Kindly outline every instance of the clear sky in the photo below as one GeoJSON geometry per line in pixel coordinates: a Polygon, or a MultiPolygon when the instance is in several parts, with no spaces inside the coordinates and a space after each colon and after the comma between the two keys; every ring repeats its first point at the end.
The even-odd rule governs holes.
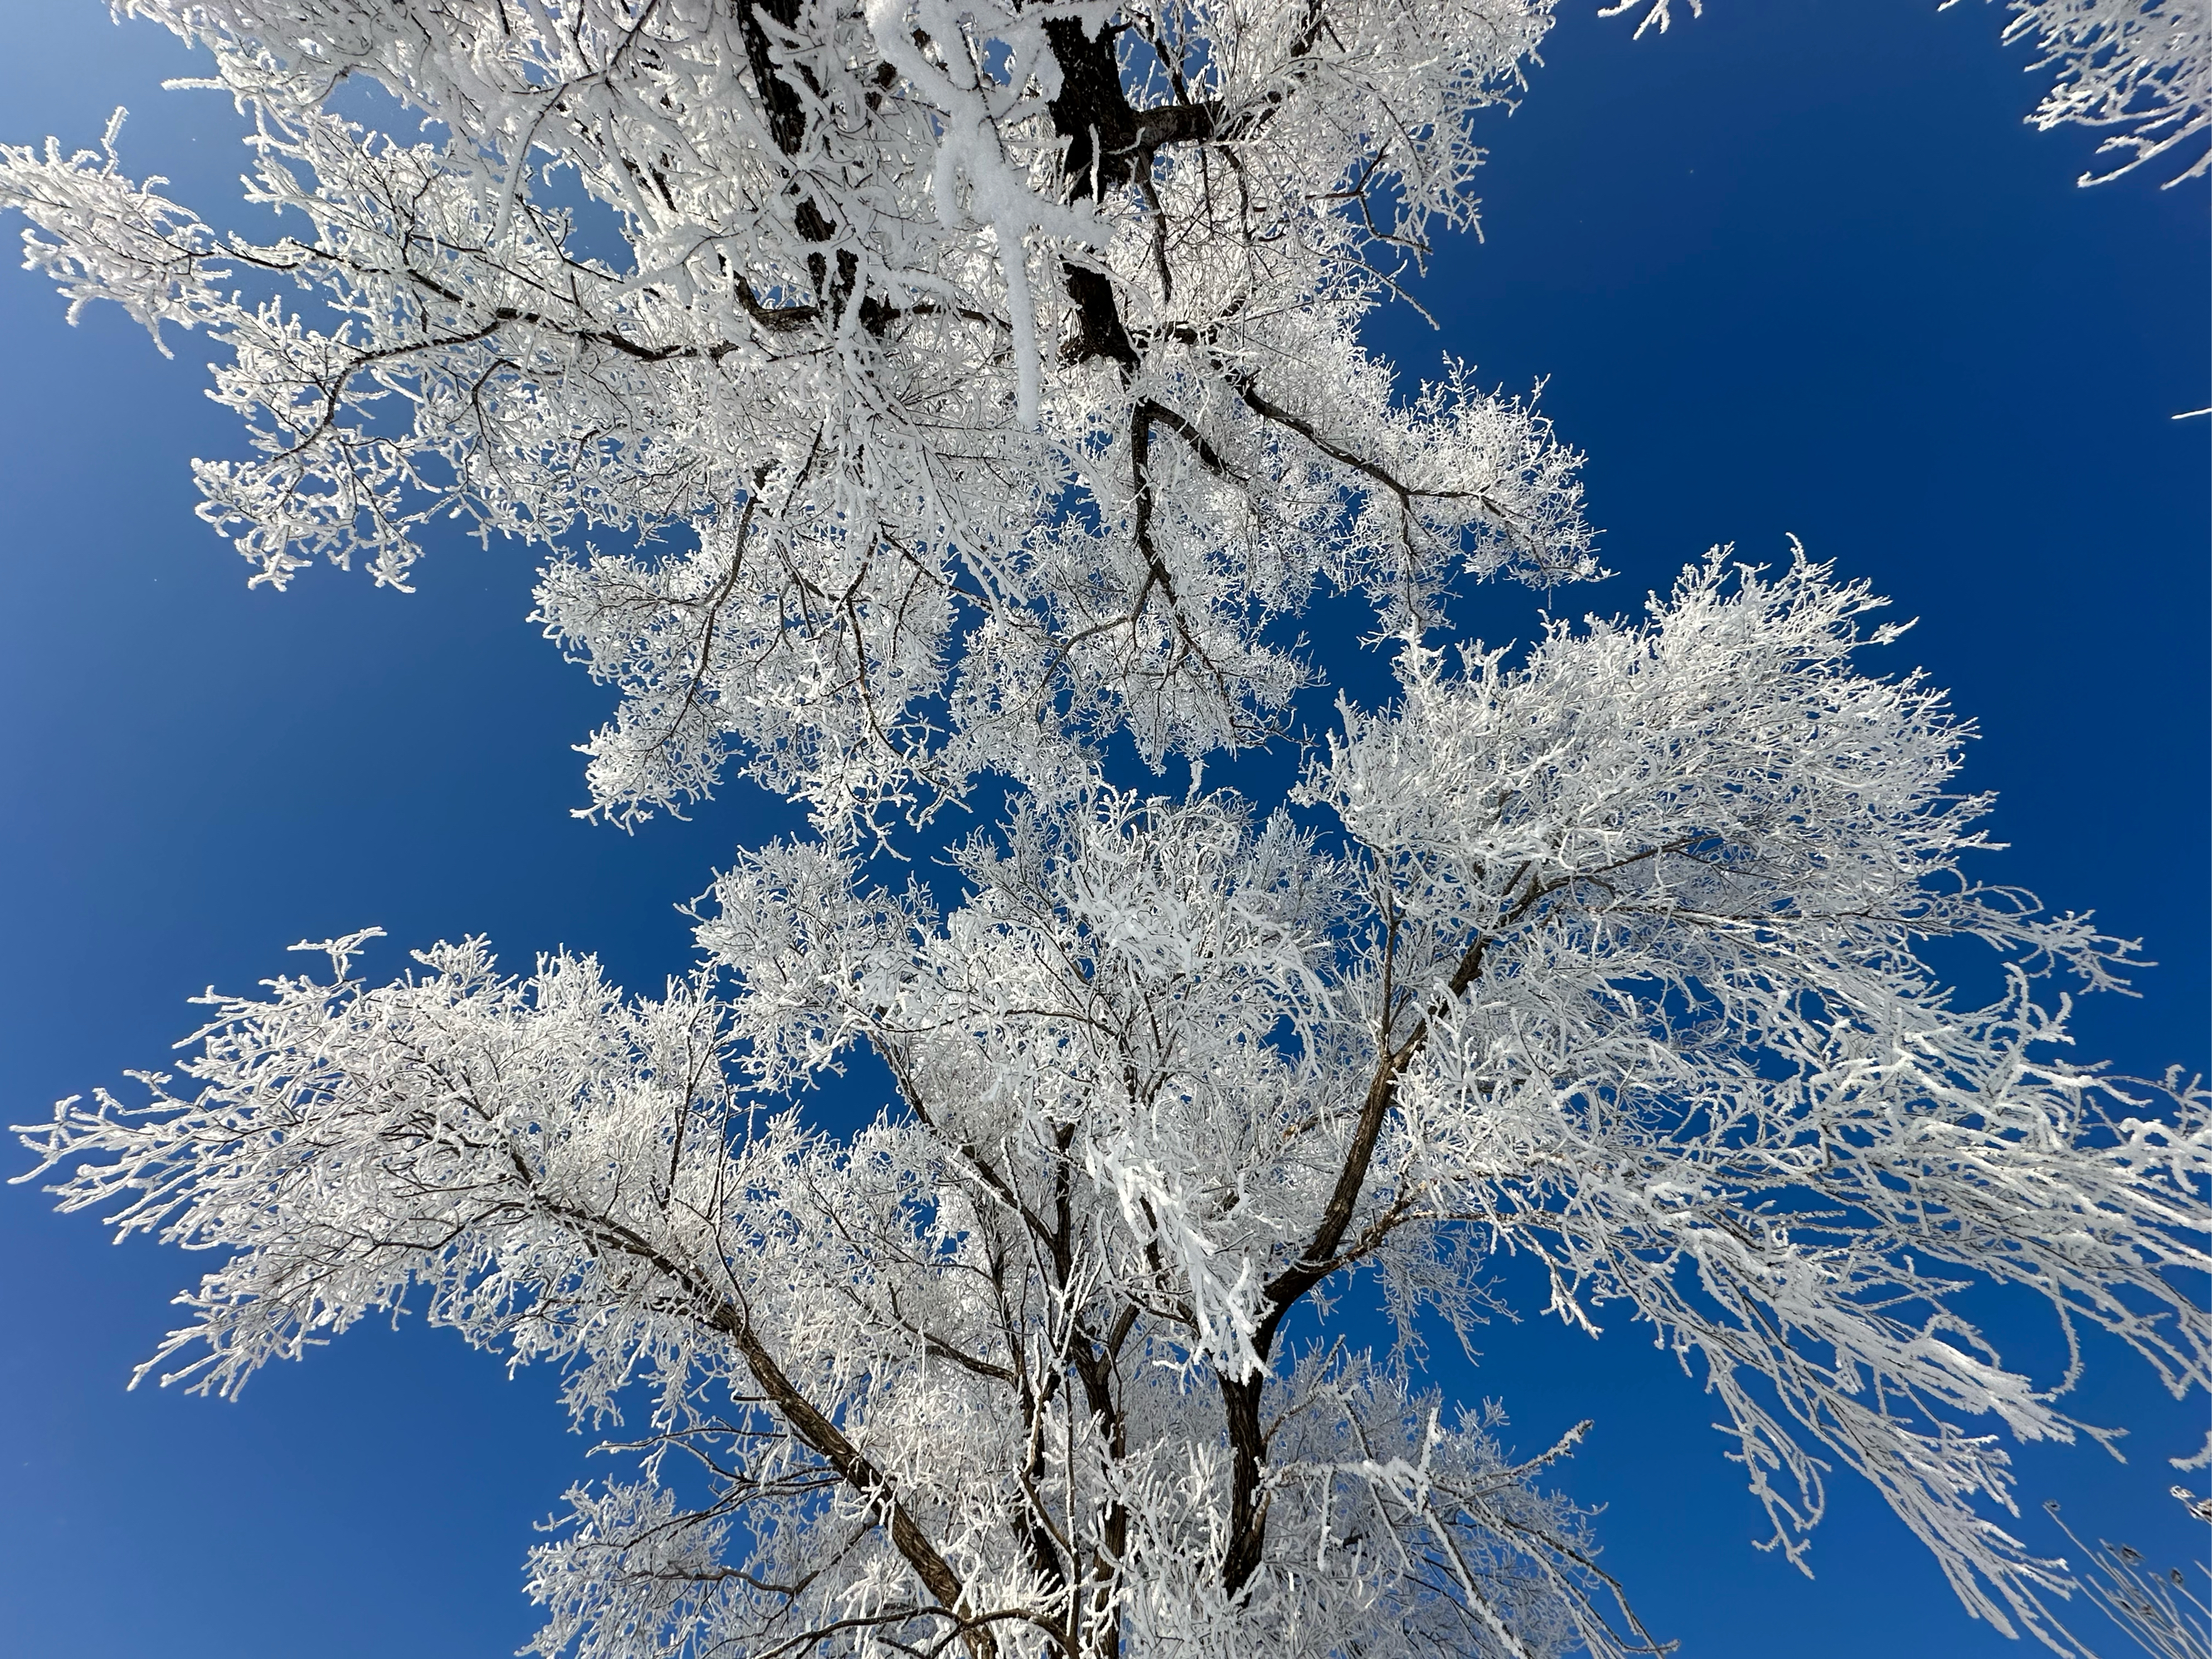
{"type": "MultiPolygon", "coordinates": [[[[1981,725],[1968,781],[2000,791],[2001,878],[2146,940],[2144,997],[2086,1007],[2080,1049],[2136,1073],[2207,1064],[2207,447],[2208,362],[2206,190],[2147,175],[2078,191],[2092,140],[2020,125],[2039,88],[1997,46],[1998,9],[1917,0],[1711,0],[1705,19],[1640,43],[1572,0],[1522,108],[1486,125],[1486,240],[1445,249],[1425,291],[1442,331],[1395,314],[1376,334],[1416,373],[1449,349],[1511,388],[1548,375],[1546,406],[1581,447],[1611,581],[1560,596],[1563,607],[1625,611],[1715,541],[1778,561],[1790,532],[1923,620],[1889,660],[1926,668],[1981,725]]],[[[193,518],[187,458],[241,450],[186,342],[164,363],[120,314],[91,313],[74,333],[35,278],[0,270],[0,1060],[10,1119],[164,1060],[209,981],[237,989],[290,965],[283,945],[377,922],[403,945],[483,931],[518,965],[556,943],[598,951],[618,980],[648,989],[689,963],[679,901],[787,817],[745,789],[630,838],[567,817],[584,794],[574,743],[605,714],[605,699],[526,625],[532,560],[515,548],[440,548],[406,599],[333,571],[310,572],[288,596],[246,590],[246,566],[193,518]]],[[[531,1525],[586,1467],[542,1374],[507,1380],[498,1361],[409,1322],[267,1371],[232,1406],[124,1386],[197,1263],[142,1243],[120,1249],[18,1188],[0,1205],[0,1656],[456,1659],[512,1651],[536,1625],[517,1588],[531,1525]]],[[[1866,1492],[1839,1480],[1806,1579],[1750,1547],[1759,1521],[1698,1391],[1624,1323],[1598,1342],[1536,1327],[1493,1328],[1480,1369],[1448,1384],[1505,1401],[1524,1449],[1587,1414],[1597,1431],[1566,1474],[1649,1624],[1711,1658],[2018,1655],[1957,1610],[1930,1560],[1866,1492]]],[[[123,157],[216,215],[244,161],[227,103],[155,88],[193,64],[148,25],[114,29],[94,0],[0,0],[0,140],[94,144],[112,106],[131,105],[123,157]]],[[[2081,1530],[2131,1540],[2163,1564],[2204,1548],[2166,1492],[2166,1455],[2196,1447],[2204,1409],[2170,1406],[2130,1358],[2100,1345],[2077,1414],[2136,1426],[2125,1468],[2089,1449],[2030,1448],[2020,1457],[2029,1541],[2061,1548],[2034,1503],[2057,1497],[2081,1530]]],[[[1492,589],[1467,615],[1490,638],[1527,637],[1538,601],[1492,589]]],[[[2126,1643],[2085,1613],[2082,1632],[2112,1654],[2126,1643]]],[[[2024,1354],[2053,1358],[2040,1328],[2017,1326],[2024,1354]]]]}

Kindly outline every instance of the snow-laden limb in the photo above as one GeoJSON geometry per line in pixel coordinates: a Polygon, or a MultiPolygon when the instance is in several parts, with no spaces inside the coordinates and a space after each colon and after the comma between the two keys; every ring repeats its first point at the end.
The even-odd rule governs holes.
{"type": "Polygon", "coordinates": [[[212,283],[228,273],[210,266],[208,257],[217,243],[214,234],[191,213],[160,196],[154,187],[168,182],[157,175],[136,185],[121,173],[115,144],[125,115],[119,108],[111,118],[99,154],[83,150],[66,156],[51,137],[42,155],[27,148],[0,146],[0,205],[20,210],[31,223],[24,234],[25,266],[49,276],[69,301],[69,319],[73,325],[87,305],[97,300],[112,300],[145,328],[164,356],[173,355],[160,331],[165,321],[188,330],[207,325],[221,327],[227,308],[212,283]]]}
{"type": "Polygon", "coordinates": [[[1410,401],[1357,341],[1359,323],[1443,229],[1473,222],[1474,117],[1509,98],[1551,15],[1546,0],[1050,7],[891,0],[592,0],[552,9],[486,0],[128,0],[216,58],[215,79],[254,121],[249,201],[295,229],[274,242],[217,234],[99,158],[0,155],[0,200],[33,218],[33,263],[61,278],[75,307],[96,296],[204,329],[221,352],[216,394],[247,422],[253,454],[198,464],[204,514],[278,586],[323,556],[405,586],[431,520],[453,517],[550,550],[537,615],[549,634],[622,694],[617,717],[589,744],[594,808],[625,822],[699,797],[732,756],[823,821],[926,811],[985,769],[1019,771],[1039,748],[1131,728],[1147,757],[1244,744],[1274,730],[1309,670],[1281,627],[1322,586],[1370,592],[1389,629],[1431,614],[1440,588],[1472,571],[1554,583],[1595,569],[1572,453],[1528,404],[1486,391],[1460,367],[1410,401]],[[415,136],[362,125],[364,81],[401,105],[415,136]],[[621,532],[635,552],[583,547],[590,532],[621,532]]]}
{"type": "Polygon", "coordinates": [[[415,976],[371,989],[335,941],[336,982],[278,979],[260,1000],[220,1000],[197,1054],[136,1109],[103,1095],[26,1131],[67,1206],[224,1255],[153,1364],[220,1392],[368,1313],[415,1304],[478,1343],[560,1364],[580,1422],[644,1411],[640,1480],[582,1490],[531,1567],[549,1655],[940,1651],[1076,1656],[1624,1653],[1652,1646],[1596,1569],[1582,1519],[1537,1484],[1548,1456],[1515,1464],[1485,1419],[1450,1420],[1412,1381],[1425,1310],[1464,1328],[1491,1308],[1484,1267],[1516,1254],[1541,1264],[1550,1311],[1595,1334],[1619,1314],[1645,1322],[1717,1399],[1778,1547],[1801,1563],[1833,1467],[1869,1478],[1981,1618],[2062,1643],[2039,1598],[2071,1583],[1998,1524],[2014,1500],[2003,1441],[2105,1436],[2060,1409],[2074,1378],[2009,1370],[1958,1293],[1993,1284],[2120,1337],[2179,1395],[2207,1383],[2212,1115],[2201,1090],[2131,1085],[2063,1059],[2067,1006],[2031,994],[2045,975],[2108,986],[2127,948],[1966,873],[1986,800],[1952,791],[1966,729],[1927,685],[1859,672],[1871,594],[1801,559],[1771,577],[1713,556],[1636,623],[1552,624],[1523,655],[1404,648],[1397,706],[1358,712],[1305,775],[1306,825],[1214,793],[1144,801],[1073,772],[957,851],[957,898],[872,884],[864,840],[778,843],[742,858],[701,905],[702,973],[650,1002],[620,999],[588,960],[549,957],[526,980],[501,978],[480,941],[427,951],[415,976]],[[896,1099],[842,1144],[781,1108],[864,1050],[887,1066],[896,1099]],[[1324,1304],[1365,1273],[1399,1331],[1389,1364],[1333,1345],[1324,1304]],[[1915,953],[1938,936],[1992,946],[2003,986],[1987,1006],[1962,1002],[1915,953]]]}
{"type": "Polygon", "coordinates": [[[2030,72],[2055,71],[2053,85],[2029,118],[2041,131],[2071,124],[2107,131],[2098,154],[2116,160],[2081,177],[2082,185],[2103,182],[2181,148],[2194,146],[2197,152],[2189,166],[2166,182],[2169,186],[2212,170],[2212,17],[2199,0],[2009,0],[2004,41],[2030,40],[2037,55],[2030,72]]]}
{"type": "MultiPolygon", "coordinates": [[[[1616,0],[1613,5],[1601,7],[1596,15],[1607,19],[1633,12],[1640,13],[1634,36],[1639,40],[1648,31],[1656,27],[1662,35],[1671,28],[1673,19],[1673,0],[1616,0]]],[[[1703,16],[1703,0],[1687,0],[1692,17],[1703,16]]]]}

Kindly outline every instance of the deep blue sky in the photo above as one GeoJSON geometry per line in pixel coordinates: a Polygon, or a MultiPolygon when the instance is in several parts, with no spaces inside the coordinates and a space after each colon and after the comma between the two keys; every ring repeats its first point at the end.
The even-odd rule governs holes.
{"type": "MultiPolygon", "coordinates": [[[[1925,666],[1984,726],[1969,781],[2002,792],[2002,875],[2147,941],[2146,996],[2084,1008],[2081,1050],[2137,1073],[2207,1061],[2207,443],[2208,367],[2206,191],[2142,178],[2077,191],[2090,141],[2023,129],[2035,87],[1996,46],[1999,11],[1909,0],[1716,0],[1705,20],[1639,44],[1575,0],[1520,111],[1490,124],[1485,243],[1447,249],[1428,289],[1443,335],[1399,317],[1377,335],[1418,370],[1449,348],[1510,386],[1549,375],[1547,404],[1589,464],[1612,582],[1561,598],[1573,608],[1629,609],[1713,541],[1779,559],[1789,532],[1924,619],[1893,659],[1925,666]]],[[[404,944],[483,930],[517,963],[556,942],[593,949],[640,988],[687,963],[678,901],[775,821],[744,792],[632,838],[574,823],[580,737],[605,702],[524,623],[531,561],[514,549],[441,549],[407,599],[324,570],[283,597],[245,589],[245,566],[193,520],[186,458],[240,452],[188,347],[165,364],[118,314],[94,313],[73,333],[39,282],[0,270],[0,1097],[15,1121],[164,1056],[210,981],[236,989],[289,965],[285,944],[376,921],[404,944]]],[[[122,1389],[196,1263],[141,1243],[121,1249],[19,1188],[0,1199],[0,1655],[453,1659],[511,1651],[535,1626],[515,1587],[530,1527],[581,1466],[544,1375],[516,1379],[440,1332],[369,1330],[258,1379],[235,1406],[122,1389]]],[[[1568,1475],[1650,1625],[1697,1656],[2020,1654],[1964,1619],[1918,1546],[1863,1491],[1840,1482],[1807,1581],[1748,1547],[1758,1523],[1698,1393],[1625,1326],[1597,1345],[1541,1328],[1499,1329],[1465,1391],[1504,1398],[1524,1445],[1591,1414],[1598,1432],[1568,1475]]],[[[125,162],[214,210],[244,163],[220,99],[155,89],[193,64],[149,27],[112,27],[92,0],[5,0],[0,139],[92,144],[113,104],[132,105],[125,162]]],[[[2129,1467],[2081,1449],[2024,1453],[2023,1495],[2175,1561],[2203,1544],[2166,1493],[2165,1455],[2194,1447],[2203,1407],[2171,1407],[2127,1358],[2100,1348],[2081,1414],[2137,1425],[2129,1467]]],[[[1535,602],[1503,590],[1482,595],[1470,620],[1492,639],[1527,633],[1535,602]]],[[[2031,1506],[2026,1535],[2059,1546],[2031,1506]]]]}

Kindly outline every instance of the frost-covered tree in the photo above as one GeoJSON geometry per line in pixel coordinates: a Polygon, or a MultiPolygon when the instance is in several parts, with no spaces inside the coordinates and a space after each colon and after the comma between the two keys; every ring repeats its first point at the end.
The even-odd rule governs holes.
{"type": "Polygon", "coordinates": [[[1643,1324],[1718,1401],[1777,1548],[1800,1557],[1837,1467],[1869,1480],[1982,1619],[2063,1644],[2040,1599],[2071,1581],[2002,1529],[2013,1486],[2001,1441],[2102,1437],[1998,1353],[1969,1309],[1993,1285],[2131,1346],[2178,1395],[2207,1384],[2212,1113],[2193,1085],[2134,1084],[2063,1057],[2069,1006],[2038,981],[2113,985],[2129,948],[1977,873],[1986,799],[1954,790],[1963,726],[1922,682],[1862,671],[1870,593],[1801,558],[1773,574],[1712,556],[1637,623],[1553,623],[1524,653],[1437,646],[1455,584],[1501,573],[1552,585],[1594,572],[1572,454],[1528,404],[1484,392],[1466,368],[1408,395],[1358,328],[1471,205],[1474,115],[1513,94],[1549,11],[1516,1],[1254,0],[1163,7],[836,0],[130,0],[201,46],[253,125],[251,198],[292,235],[221,231],[100,153],[5,151],[0,198],[30,218],[29,258],[70,296],[213,337],[254,459],[199,465],[204,513],[278,586],[323,555],[404,586],[430,521],[452,516],[546,549],[538,617],[622,697],[590,750],[594,810],[623,823],[699,799],[730,761],[811,809],[811,834],[745,853],[697,907],[701,965],[659,999],[626,998],[584,957],[503,975],[483,940],[436,946],[392,984],[354,973],[367,933],[325,942],[332,969],[222,999],[181,1071],[24,1129],[64,1206],[220,1256],[149,1370],[221,1394],[369,1314],[412,1305],[517,1363],[556,1363],[580,1427],[628,1415],[635,1476],[582,1487],[530,1565],[547,1656],[1618,1655],[1656,1647],[1600,1566],[1590,1521],[1547,1484],[1579,1432],[1529,1460],[1423,1385],[1422,1336],[1480,1320],[1494,1266],[1532,1263],[1559,1319],[1643,1324]],[[1281,811],[1201,787],[1206,757],[1273,738],[1315,674],[1296,629],[1324,590],[1364,595],[1398,676],[1386,705],[1345,703],[1281,811]],[[951,848],[945,891],[895,874],[935,808],[989,783],[1007,802],[1000,826],[951,848]],[[846,1069],[884,1080],[881,1114],[846,1138],[813,1124],[808,1092],[846,1069]],[[1926,940],[1980,941],[2003,968],[1992,1000],[1966,997],[1917,954],[1926,940]],[[1127,787],[1137,763],[1190,763],[1180,796],[1127,787]],[[1372,1302],[1380,1349],[1346,1337],[1346,1300],[1372,1302]]]}
{"type": "Polygon", "coordinates": [[[586,958],[502,978],[481,940],[422,953],[420,973],[375,989],[348,975],[360,939],[332,941],[333,980],[278,979],[264,1000],[220,1000],[184,1089],[149,1074],[150,1104],[66,1103],[33,1140],[67,1206],[223,1255],[153,1366],[228,1394],[260,1364],[411,1297],[476,1342],[562,1364],[580,1422],[645,1401],[642,1477],[574,1492],[568,1529],[532,1554],[545,1654],[852,1652],[1610,1655],[1650,1645],[1624,1608],[1610,1620],[1582,1518],[1534,1484],[1552,1455],[1516,1465],[1474,1418],[1411,1388],[1421,1317],[1477,1318],[1484,1263],[1516,1255],[1542,1264],[1556,1316],[1645,1322],[1721,1403],[1780,1548],[1801,1551],[1832,1465],[1863,1474],[1938,1559],[1969,1611],[2054,1641],[2037,1595],[2067,1583],[1975,1506],[2013,1502],[1994,1422],[2022,1441],[2094,1434],[1999,1356],[1954,1298],[1991,1280],[2043,1297],[2063,1328],[2103,1327],[2182,1390],[2205,1384],[2212,1323],[2187,1286],[2203,1269],[2212,1122],[2193,1090],[2165,1102],[2061,1057],[2067,1015],[2029,994],[2048,970],[2107,984],[2121,946],[1967,872],[1984,800],[1951,793],[1961,735],[1937,692],[1854,668],[1869,594],[1801,562],[1771,581],[1712,560],[1638,625],[1554,626],[1517,665],[1478,647],[1452,662],[1407,641],[1392,708],[1346,714],[1286,810],[1261,821],[1226,794],[1140,799],[1093,780],[1022,795],[1000,830],[957,849],[958,902],[873,884],[849,839],[768,846],[720,878],[700,914],[705,967],[658,1000],[623,1000],[586,958]],[[825,1138],[787,1103],[862,1048],[886,1067],[896,1099],[851,1139],[825,1138]],[[1913,952],[1916,940],[1967,936],[2003,953],[2007,988],[1989,1006],[1963,1006],[1913,952]],[[1396,1332],[1388,1358],[1348,1351],[1312,1308],[1364,1284],[1396,1332]]]}

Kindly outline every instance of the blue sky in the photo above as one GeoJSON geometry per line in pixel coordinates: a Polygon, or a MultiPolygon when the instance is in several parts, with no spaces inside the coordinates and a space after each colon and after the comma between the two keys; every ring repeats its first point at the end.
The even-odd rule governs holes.
{"type": "MultiPolygon", "coordinates": [[[[1638,43],[1575,0],[1520,111],[1489,124],[1485,241],[1445,249],[1426,290],[1442,333],[1399,314],[1376,337],[1417,372],[1450,349],[1510,387],[1549,375],[1546,406],[1581,447],[1612,580],[1560,603],[1625,611],[1715,541],[1778,560],[1790,532],[1923,620],[1891,657],[1927,669],[1982,726],[1968,781],[2000,792],[2001,875],[2146,940],[2145,996],[2085,1006],[2081,1048],[2133,1072],[2207,1063],[2207,444],[2208,362],[2206,191],[2143,176],[2078,191],[2091,141],[2022,128],[2037,88],[1996,46],[1997,9],[1911,0],[1714,0],[1705,20],[1638,43]]],[[[245,588],[246,567],[192,518],[187,458],[240,448],[188,349],[167,364],[117,314],[68,331],[50,291],[0,273],[0,1092],[14,1121],[166,1056],[207,983],[237,988],[285,967],[287,943],[378,922],[403,944],[483,931],[516,963],[561,942],[599,951],[619,980],[648,989],[689,961],[679,901],[786,817],[747,790],[629,837],[567,817],[583,793],[573,743],[605,714],[604,698],[524,623],[532,561],[514,548],[440,548],[410,599],[319,570],[283,597],[245,588]]],[[[20,1188],[0,1194],[0,1655],[440,1659],[511,1651],[535,1625],[516,1588],[531,1527],[585,1466],[542,1375],[516,1378],[440,1332],[372,1329],[258,1378],[234,1406],[123,1388],[197,1264],[141,1243],[120,1249],[20,1188]]],[[[1568,1475],[1648,1622],[1698,1656],[2018,1654],[1959,1613],[1929,1559],[1865,1492],[1839,1482],[1806,1580],[1749,1547],[1758,1522],[1698,1391],[1625,1326],[1600,1342],[1530,1326],[1497,1328],[1462,1391],[1503,1398],[1528,1446],[1588,1414],[1598,1431],[1568,1475]]],[[[91,0],[9,0],[0,139],[92,144],[115,103],[131,105],[124,160],[213,209],[244,162],[221,99],[155,89],[192,63],[147,26],[115,29],[91,0]]],[[[2126,1468],[2084,1449],[2025,1451],[2022,1494],[2170,1561],[2203,1547],[2166,1492],[2165,1455],[2196,1444],[2203,1407],[2172,1407],[2127,1357],[2100,1349],[2079,1414],[2136,1426],[2126,1468]]],[[[1537,601],[1498,589],[1478,594],[1468,621],[1492,639],[1527,635],[1537,601]]],[[[2031,1508],[2030,1541],[2060,1545],[2031,1508]]]]}

